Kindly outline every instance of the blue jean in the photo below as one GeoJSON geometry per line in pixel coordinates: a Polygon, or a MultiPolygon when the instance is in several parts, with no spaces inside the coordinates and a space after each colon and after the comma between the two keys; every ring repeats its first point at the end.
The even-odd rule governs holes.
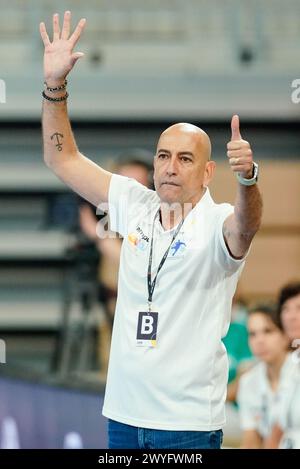
{"type": "Polygon", "coordinates": [[[109,449],[220,449],[222,442],[223,433],[222,430],[210,431],[170,431],[141,428],[125,424],[108,419],[108,445],[109,449]]]}

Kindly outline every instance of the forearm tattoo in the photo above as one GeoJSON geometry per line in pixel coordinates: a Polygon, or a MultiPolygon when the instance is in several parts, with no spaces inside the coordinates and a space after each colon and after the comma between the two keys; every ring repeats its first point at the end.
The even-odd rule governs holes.
{"type": "Polygon", "coordinates": [[[51,141],[52,139],[55,143],[56,148],[57,146],[58,151],[62,151],[62,140],[64,137],[64,135],[60,133],[56,132],[51,137],[51,141]]]}

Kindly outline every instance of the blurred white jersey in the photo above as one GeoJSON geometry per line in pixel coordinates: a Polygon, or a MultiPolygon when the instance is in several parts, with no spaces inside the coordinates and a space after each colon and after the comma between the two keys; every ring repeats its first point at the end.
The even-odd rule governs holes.
{"type": "Polygon", "coordinates": [[[265,363],[260,362],[242,376],[240,380],[238,392],[238,402],[240,415],[241,427],[244,430],[255,430],[264,438],[268,437],[274,424],[280,422],[280,413],[289,391],[293,373],[294,365],[291,354],[288,354],[280,372],[280,376],[277,390],[274,392],[270,386],[267,376],[267,369],[265,363]]]}
{"type": "Polygon", "coordinates": [[[280,448],[291,449],[300,449],[300,368],[299,351],[297,350],[291,354],[293,366],[291,376],[289,383],[289,388],[284,397],[281,408],[281,413],[279,422],[284,432],[284,434],[280,444],[280,448]]]}

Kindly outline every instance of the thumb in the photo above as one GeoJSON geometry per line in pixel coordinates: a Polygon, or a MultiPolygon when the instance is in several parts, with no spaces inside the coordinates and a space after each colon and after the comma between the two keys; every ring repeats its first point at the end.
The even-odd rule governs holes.
{"type": "Polygon", "coordinates": [[[80,52],[77,52],[72,54],[71,59],[72,67],[74,66],[78,59],[84,56],[84,53],[80,52]]]}
{"type": "Polygon", "coordinates": [[[232,118],[231,123],[231,131],[232,129],[231,141],[237,140],[241,140],[242,138],[240,133],[239,122],[239,117],[238,115],[234,115],[232,118]]]}

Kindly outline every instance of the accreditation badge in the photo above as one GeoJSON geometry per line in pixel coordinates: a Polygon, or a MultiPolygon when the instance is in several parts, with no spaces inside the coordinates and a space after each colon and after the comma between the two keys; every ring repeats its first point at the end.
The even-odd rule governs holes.
{"type": "Polygon", "coordinates": [[[158,312],[148,311],[143,311],[138,314],[137,334],[136,338],[137,342],[137,346],[152,347],[156,347],[157,343],[157,336],[158,316],[158,312]]]}

